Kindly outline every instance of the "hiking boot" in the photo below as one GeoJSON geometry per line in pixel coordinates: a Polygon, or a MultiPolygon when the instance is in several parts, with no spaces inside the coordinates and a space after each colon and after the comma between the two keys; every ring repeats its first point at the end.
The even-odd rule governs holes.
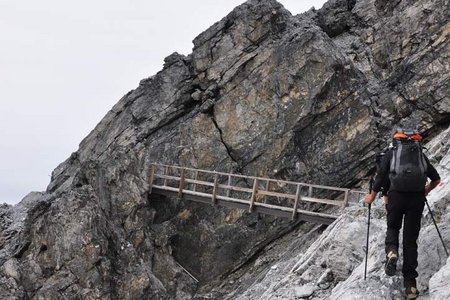
{"type": "Polygon", "coordinates": [[[416,280],[414,279],[405,279],[404,282],[405,290],[405,294],[407,299],[415,299],[418,297],[419,293],[419,292],[417,289],[416,280]]]}
{"type": "Polygon", "coordinates": [[[395,251],[390,251],[387,256],[387,259],[385,267],[385,273],[389,276],[394,276],[396,272],[396,266],[398,258],[398,253],[395,251]]]}

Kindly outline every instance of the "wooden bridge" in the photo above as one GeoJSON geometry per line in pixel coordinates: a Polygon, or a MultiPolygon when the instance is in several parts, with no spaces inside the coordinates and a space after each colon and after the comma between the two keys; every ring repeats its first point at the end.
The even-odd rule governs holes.
{"type": "Polygon", "coordinates": [[[301,220],[323,224],[331,224],[338,216],[344,207],[353,202],[359,202],[365,193],[349,189],[281,180],[204,170],[161,164],[152,164],[150,176],[150,193],[166,196],[177,196],[184,199],[200,202],[219,205],[232,208],[245,209],[249,211],[297,220],[301,220]],[[338,209],[327,209],[327,213],[320,212],[325,206],[331,206],[338,209]]]}

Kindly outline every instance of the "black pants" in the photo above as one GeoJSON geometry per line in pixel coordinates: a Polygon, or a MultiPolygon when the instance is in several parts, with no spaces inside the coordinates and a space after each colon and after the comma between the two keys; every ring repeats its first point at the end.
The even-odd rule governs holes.
{"type": "Polygon", "coordinates": [[[387,229],[385,243],[385,248],[386,254],[393,250],[398,252],[399,244],[399,231],[402,226],[403,217],[404,217],[403,238],[403,266],[402,271],[404,279],[412,279],[418,277],[418,274],[416,270],[418,264],[417,261],[418,254],[417,249],[417,241],[421,225],[421,218],[425,203],[425,196],[424,192],[402,192],[390,191],[388,195],[389,199],[387,206],[387,229]]]}

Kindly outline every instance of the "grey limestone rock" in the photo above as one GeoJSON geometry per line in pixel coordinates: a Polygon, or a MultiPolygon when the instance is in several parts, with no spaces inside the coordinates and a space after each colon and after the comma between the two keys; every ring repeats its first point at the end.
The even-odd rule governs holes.
{"type": "MultiPolygon", "coordinates": [[[[395,1],[360,0],[356,1],[331,0],[320,10],[313,10],[294,16],[275,0],[248,0],[196,38],[192,54],[185,56],[175,53],[167,57],[160,72],[141,81],[138,87],[125,95],[80,144],[79,149],[53,171],[51,181],[45,192],[29,194],[18,206],[0,206],[0,294],[10,299],[179,299],[236,296],[236,292],[246,295],[246,288],[252,285],[257,294],[264,294],[263,287],[251,284],[265,276],[261,275],[268,263],[261,255],[269,248],[284,252],[275,246],[294,231],[310,229],[307,225],[241,211],[149,195],[149,170],[153,162],[346,187],[360,186],[373,170],[372,162],[376,151],[385,147],[392,127],[414,123],[431,138],[446,128],[450,119],[449,0],[395,1]]],[[[341,250],[338,236],[323,249],[325,255],[305,260],[302,281],[318,281],[322,287],[315,291],[314,296],[329,295],[329,287],[349,276],[362,258],[362,248],[341,250]],[[331,258],[342,250],[353,258],[348,261],[331,258]],[[308,263],[316,259],[320,266],[308,263]]],[[[278,263],[271,273],[280,275],[291,265],[278,263]]],[[[431,287],[436,294],[444,271],[431,287]]],[[[295,288],[286,287],[286,293],[295,296],[295,288]]],[[[309,237],[316,238],[317,229],[309,237]]]]}

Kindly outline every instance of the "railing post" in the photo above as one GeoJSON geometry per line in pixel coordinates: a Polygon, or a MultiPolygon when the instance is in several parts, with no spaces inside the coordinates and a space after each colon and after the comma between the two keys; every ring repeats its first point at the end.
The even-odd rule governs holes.
{"type": "Polygon", "coordinates": [[[258,185],[258,178],[254,178],[254,183],[251,197],[249,209],[249,212],[252,212],[256,196],[258,185]]]}
{"type": "MultiPolygon", "coordinates": [[[[232,180],[232,179],[231,175],[228,175],[228,179],[227,184],[229,186],[231,186],[232,180]]],[[[231,190],[228,186],[226,193],[226,197],[230,197],[230,194],[231,190]]]]}
{"type": "Polygon", "coordinates": [[[311,186],[309,186],[308,193],[308,197],[312,197],[313,189],[313,187],[311,186]]]}
{"type": "Polygon", "coordinates": [[[349,193],[350,189],[348,189],[345,191],[344,200],[342,205],[342,209],[343,209],[348,205],[348,201],[349,193]]]}
{"type": "Polygon", "coordinates": [[[214,175],[214,182],[212,196],[212,203],[215,204],[216,202],[216,197],[218,185],[218,175],[216,172],[214,175]]]}
{"type": "Polygon", "coordinates": [[[149,194],[151,194],[154,180],[155,174],[155,166],[156,165],[152,164],[150,173],[149,188],[149,194]]]}
{"type": "Polygon", "coordinates": [[[301,185],[299,184],[297,184],[296,196],[294,205],[293,212],[291,218],[291,220],[295,220],[296,216],[297,216],[297,212],[298,204],[301,199],[301,193],[300,195],[301,189],[301,185]]]}
{"type": "MultiPolygon", "coordinates": [[[[266,181],[266,185],[265,190],[268,191],[270,190],[270,182],[268,178],[266,181]]],[[[268,196],[264,195],[264,203],[267,203],[267,197],[268,196]]]]}
{"type": "MultiPolygon", "coordinates": [[[[198,179],[198,170],[195,170],[194,180],[197,181],[198,179]]],[[[195,192],[197,187],[197,183],[194,182],[193,187],[193,191],[195,192]]]]}
{"type": "Polygon", "coordinates": [[[179,197],[181,198],[182,196],[185,183],[185,170],[183,167],[180,172],[180,176],[179,189],[179,197]]]}
{"type": "MultiPolygon", "coordinates": [[[[169,172],[169,166],[165,166],[164,171],[164,175],[167,176],[168,176],[169,172]]],[[[163,185],[166,186],[167,186],[167,178],[164,178],[164,182],[163,185]]]]}

